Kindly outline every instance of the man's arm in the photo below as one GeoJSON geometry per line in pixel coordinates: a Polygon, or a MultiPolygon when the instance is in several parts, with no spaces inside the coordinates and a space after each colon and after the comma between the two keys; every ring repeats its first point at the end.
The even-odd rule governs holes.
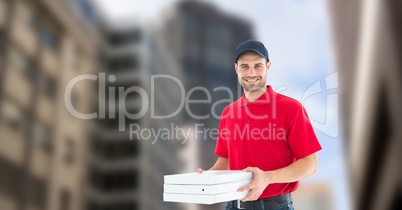
{"type": "Polygon", "coordinates": [[[267,184],[268,183],[286,183],[298,181],[298,180],[312,176],[317,172],[318,167],[316,154],[315,153],[306,157],[299,159],[290,165],[286,167],[271,171],[269,171],[265,172],[265,176],[267,184]]]}
{"type": "MultiPolygon", "coordinates": [[[[228,160],[227,158],[219,157],[218,158],[214,165],[209,169],[207,170],[228,170],[229,168],[228,160]]],[[[200,173],[204,171],[203,169],[199,168],[198,169],[197,167],[196,172],[200,173]]]]}
{"type": "Polygon", "coordinates": [[[315,174],[317,170],[317,158],[315,153],[312,154],[297,160],[293,163],[286,167],[271,171],[263,171],[258,168],[254,167],[249,167],[243,170],[246,171],[253,172],[254,177],[251,183],[239,189],[238,191],[250,190],[249,194],[241,200],[244,201],[256,200],[262,193],[269,184],[280,183],[288,183],[297,181],[301,179],[309,177],[315,174]]]}

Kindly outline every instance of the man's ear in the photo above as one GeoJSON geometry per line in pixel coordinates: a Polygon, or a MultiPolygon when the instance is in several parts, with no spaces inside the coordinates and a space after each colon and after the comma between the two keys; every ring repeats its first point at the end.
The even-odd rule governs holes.
{"type": "Polygon", "coordinates": [[[238,64],[236,63],[234,63],[234,67],[235,67],[236,74],[238,74],[238,64]]]}
{"type": "Polygon", "coordinates": [[[271,62],[269,60],[266,65],[267,65],[267,71],[271,66],[271,62]]]}

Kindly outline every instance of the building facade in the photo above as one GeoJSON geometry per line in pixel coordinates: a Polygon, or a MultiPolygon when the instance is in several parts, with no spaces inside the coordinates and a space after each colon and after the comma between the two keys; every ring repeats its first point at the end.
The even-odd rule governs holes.
{"type": "Polygon", "coordinates": [[[112,209],[180,209],[181,204],[163,202],[163,175],[176,173],[187,164],[179,158],[180,143],[174,137],[167,139],[151,134],[168,128],[173,124],[178,125],[182,120],[182,114],[179,113],[171,117],[162,119],[154,116],[165,116],[175,111],[180,100],[180,89],[175,88],[174,80],[163,78],[152,79],[161,75],[166,75],[181,80],[180,72],[173,62],[169,58],[158,40],[154,35],[152,24],[140,18],[135,18],[125,21],[120,21],[104,19],[99,26],[99,30],[102,35],[102,47],[99,52],[99,61],[102,65],[100,73],[106,82],[105,87],[98,87],[98,94],[99,103],[93,106],[100,106],[104,113],[101,118],[96,121],[88,153],[88,173],[89,183],[87,183],[87,209],[93,210],[112,209]]]}
{"type": "MultiPolygon", "coordinates": [[[[210,4],[198,1],[181,1],[167,12],[162,25],[160,34],[163,38],[165,45],[174,61],[176,61],[179,66],[184,78],[183,84],[189,96],[188,100],[210,100],[210,102],[204,103],[203,102],[190,104],[185,112],[185,120],[190,123],[195,124],[201,124],[207,129],[213,129],[218,127],[220,114],[227,105],[241,97],[242,89],[238,83],[238,79],[234,69],[234,52],[237,45],[241,42],[254,37],[252,25],[247,21],[241,18],[225,13],[214,6],[210,4]],[[225,102],[222,102],[213,107],[213,103],[223,99],[229,99],[225,102]]],[[[209,137],[205,138],[200,137],[199,151],[203,151],[197,159],[202,160],[198,163],[199,167],[208,168],[215,162],[216,158],[214,151],[216,140],[209,137]]]]}
{"type": "MultiPolygon", "coordinates": [[[[0,0],[0,172],[0,209],[11,210],[60,210],[147,209],[200,209],[198,205],[163,202],[163,175],[192,171],[197,167],[207,168],[216,159],[213,154],[215,140],[202,141],[194,135],[194,124],[199,123],[208,128],[218,128],[218,119],[211,117],[199,120],[192,118],[184,108],[178,109],[183,99],[193,87],[204,87],[212,93],[212,102],[229,97],[227,91],[213,93],[215,87],[225,87],[235,93],[235,98],[241,93],[233,67],[232,55],[237,44],[244,40],[253,37],[250,24],[238,18],[225,14],[208,4],[186,1],[175,5],[173,15],[159,18],[165,20],[150,23],[135,18],[126,22],[105,20],[91,0],[0,0]],[[169,137],[133,134],[132,127],[157,132],[164,128],[174,132],[180,129],[189,134],[184,136],[181,132],[173,133],[169,137]],[[74,115],[71,110],[86,114],[96,113],[96,119],[86,120],[74,115]],[[96,79],[85,79],[68,88],[77,76],[92,75],[96,79]],[[141,118],[125,117],[124,114],[137,114],[145,109],[141,118]],[[148,98],[140,94],[142,89],[148,98]]],[[[189,109],[196,115],[211,114],[208,105],[192,104],[189,109]]],[[[204,99],[205,93],[193,91],[191,100],[204,99]]],[[[226,104],[221,104],[214,110],[218,116],[226,104]]],[[[211,205],[208,209],[221,209],[220,205],[211,205]]]]}
{"type": "MultiPolygon", "coordinates": [[[[97,40],[90,28],[86,27],[75,14],[66,1],[37,0],[33,1],[17,0],[0,0],[0,85],[0,172],[0,208],[13,210],[44,209],[80,209],[83,201],[80,193],[82,189],[83,175],[85,168],[81,161],[85,156],[85,142],[87,138],[87,129],[88,123],[71,116],[65,106],[64,95],[65,88],[69,81],[77,75],[96,71],[97,40]]],[[[92,102],[88,96],[92,91],[89,83],[81,83],[72,90],[72,95],[74,108],[82,112],[86,112],[91,109],[92,102]]]]}

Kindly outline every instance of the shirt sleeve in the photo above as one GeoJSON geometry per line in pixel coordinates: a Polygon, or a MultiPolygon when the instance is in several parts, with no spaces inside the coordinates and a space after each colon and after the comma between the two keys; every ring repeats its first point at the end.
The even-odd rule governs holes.
{"type": "Polygon", "coordinates": [[[218,129],[218,134],[215,151],[215,154],[220,157],[228,158],[228,149],[227,140],[228,138],[226,124],[226,120],[221,116],[218,129]]]}
{"type": "Polygon", "coordinates": [[[288,134],[288,141],[291,149],[294,155],[297,159],[303,158],[316,152],[322,149],[322,148],[316,136],[313,128],[311,124],[307,113],[304,107],[300,103],[295,112],[290,117],[289,127],[288,134]]]}

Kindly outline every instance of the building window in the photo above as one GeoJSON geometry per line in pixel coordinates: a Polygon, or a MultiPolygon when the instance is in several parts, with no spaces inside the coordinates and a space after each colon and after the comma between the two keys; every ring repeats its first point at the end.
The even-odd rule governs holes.
{"type": "Polygon", "coordinates": [[[138,190],[140,184],[139,179],[139,175],[138,171],[132,170],[126,170],[105,171],[94,168],[90,168],[89,175],[90,182],[93,188],[102,192],[130,191],[134,190],[138,190]]]}
{"type": "Polygon", "coordinates": [[[123,56],[118,56],[110,58],[109,57],[108,64],[108,70],[111,72],[115,72],[129,70],[134,70],[140,68],[140,59],[138,55],[125,55],[123,56]]]}
{"type": "Polygon", "coordinates": [[[25,75],[29,76],[32,75],[32,70],[30,67],[28,58],[19,50],[15,47],[11,47],[9,57],[10,55],[10,65],[16,70],[20,72],[25,75]]]}
{"type": "Polygon", "coordinates": [[[51,135],[49,131],[49,129],[45,128],[45,127],[42,123],[36,122],[33,126],[33,142],[40,146],[41,147],[46,151],[50,152],[52,148],[51,135]]]}
{"type": "Polygon", "coordinates": [[[43,72],[38,72],[38,78],[37,76],[38,82],[37,80],[38,89],[42,92],[49,96],[49,97],[53,97],[55,94],[56,90],[56,86],[54,80],[43,72]]]}
{"type": "Polygon", "coordinates": [[[27,120],[25,117],[25,115],[19,107],[9,101],[5,99],[4,99],[1,105],[1,114],[4,120],[12,127],[19,130],[24,130],[26,126],[27,122],[27,120]]]}
{"type": "Polygon", "coordinates": [[[115,47],[122,46],[127,46],[139,43],[141,39],[142,35],[140,30],[135,30],[134,28],[134,30],[117,33],[109,33],[108,38],[109,43],[110,45],[115,47]]]}
{"type": "Polygon", "coordinates": [[[52,48],[57,48],[58,44],[58,41],[56,33],[48,27],[44,27],[41,32],[41,42],[46,46],[52,48]]]}

